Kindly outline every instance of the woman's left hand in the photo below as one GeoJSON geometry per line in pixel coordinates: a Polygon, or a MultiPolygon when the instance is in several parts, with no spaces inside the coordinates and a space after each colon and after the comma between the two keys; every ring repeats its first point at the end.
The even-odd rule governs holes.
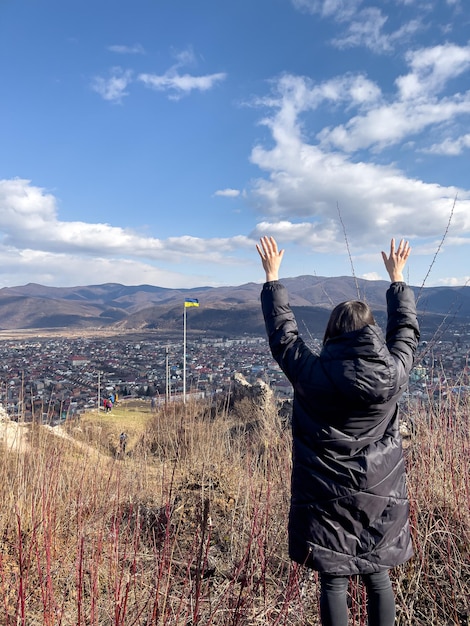
{"type": "Polygon", "coordinates": [[[273,237],[264,236],[260,238],[260,244],[255,245],[259,253],[266,276],[266,282],[274,281],[279,279],[279,270],[284,253],[283,249],[279,251],[278,248],[277,243],[273,237]]]}

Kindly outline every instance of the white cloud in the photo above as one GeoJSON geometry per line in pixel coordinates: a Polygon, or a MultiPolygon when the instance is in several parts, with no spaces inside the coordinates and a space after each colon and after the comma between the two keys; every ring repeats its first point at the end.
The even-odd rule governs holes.
{"type": "Polygon", "coordinates": [[[467,286],[470,284],[470,275],[464,275],[459,277],[453,277],[438,279],[437,284],[438,286],[442,286],[455,287],[464,285],[467,286]]]}
{"type": "MultiPolygon", "coordinates": [[[[396,93],[385,95],[377,84],[361,74],[338,76],[318,84],[304,77],[285,74],[275,82],[273,92],[257,102],[268,111],[262,122],[271,132],[273,143],[269,148],[261,144],[254,145],[250,160],[266,174],[254,182],[250,199],[263,218],[248,237],[213,240],[213,244],[199,238],[181,237],[161,242],[161,252],[155,252],[155,242],[140,241],[135,245],[131,240],[126,246],[135,248],[135,255],[150,255],[149,248],[157,257],[202,259],[207,249],[217,253],[220,263],[233,262],[226,257],[236,250],[248,249],[257,238],[267,232],[289,244],[329,255],[344,255],[345,246],[342,220],[353,249],[375,249],[378,240],[385,241],[392,236],[414,238],[417,257],[433,254],[446,227],[456,197],[451,230],[460,232],[466,242],[470,231],[470,195],[468,190],[428,183],[409,177],[397,167],[354,158],[356,151],[371,148],[375,150],[414,138],[422,130],[438,127],[445,121],[448,132],[458,116],[468,115],[470,101],[467,95],[448,93],[439,99],[436,95],[456,76],[467,70],[466,49],[452,46],[418,50],[408,55],[409,72],[398,79],[396,93]],[[325,103],[334,104],[336,117],[342,112],[346,121],[334,128],[318,128],[318,144],[311,142],[313,128],[304,126],[304,114],[324,107],[325,103]],[[429,242],[429,249],[415,244],[424,240],[429,242]]],[[[450,153],[467,147],[468,138],[465,134],[458,142],[435,144],[430,150],[450,153]]],[[[228,188],[215,191],[214,196],[239,197],[239,190],[228,188]]],[[[374,268],[370,271],[366,268],[361,275],[372,278],[379,275],[374,268]]],[[[160,89],[169,88],[171,81],[157,80],[160,89]]],[[[457,245],[449,235],[445,243],[449,248],[457,245]]],[[[321,115],[306,119],[323,119],[321,115]]]]}
{"type": "Polygon", "coordinates": [[[214,193],[214,196],[226,197],[233,198],[238,197],[240,194],[240,190],[237,189],[227,188],[226,189],[218,190],[214,193]]]}
{"type": "Polygon", "coordinates": [[[470,133],[456,139],[452,139],[448,138],[441,142],[433,145],[422,151],[433,154],[439,154],[449,156],[457,156],[463,153],[465,150],[470,149],[470,133]]]}
{"type": "Polygon", "coordinates": [[[406,57],[411,70],[409,74],[398,78],[396,82],[401,100],[415,100],[422,97],[428,100],[430,96],[441,91],[448,81],[459,76],[470,68],[470,46],[459,46],[452,44],[445,44],[432,47],[419,49],[408,53],[406,57]]]}
{"type": "Polygon", "coordinates": [[[257,224],[254,230],[250,234],[250,238],[256,240],[268,233],[281,241],[285,243],[295,243],[314,250],[317,252],[330,253],[340,253],[344,251],[344,241],[340,242],[338,239],[339,232],[338,225],[334,220],[326,220],[321,223],[312,223],[306,222],[294,223],[284,220],[274,222],[268,221],[263,221],[257,224]]]}
{"type": "Polygon", "coordinates": [[[345,48],[363,45],[377,51],[387,51],[391,49],[389,38],[382,32],[387,19],[378,8],[370,8],[360,12],[360,19],[352,20],[348,27],[345,35],[334,39],[335,45],[340,48],[345,48]]]}
{"type": "MultiPolygon", "coordinates": [[[[297,76],[290,74],[284,74],[275,82],[273,94],[265,98],[258,99],[257,104],[269,108],[279,108],[278,117],[283,117],[286,124],[290,126],[300,125],[299,114],[309,110],[314,110],[324,103],[331,103],[335,105],[344,104],[348,109],[355,108],[368,110],[372,106],[381,101],[381,92],[379,87],[362,74],[348,74],[330,79],[320,83],[315,83],[307,77],[297,76]]],[[[261,122],[271,127],[271,118],[267,117],[261,122]]]]}
{"type": "MultiPolygon", "coordinates": [[[[424,27],[421,19],[410,19],[397,29],[385,33],[385,28],[389,20],[378,6],[363,6],[363,0],[292,0],[294,8],[314,14],[318,14],[322,17],[331,19],[343,26],[344,30],[342,34],[332,40],[332,44],[340,48],[347,48],[361,46],[365,47],[377,53],[391,52],[398,43],[402,44],[411,38],[415,33],[424,27]]],[[[410,4],[408,1],[402,4],[410,4]]],[[[422,12],[425,7],[421,7],[422,12]]]]}
{"type": "Polygon", "coordinates": [[[411,39],[413,35],[424,27],[419,19],[412,19],[405,23],[398,29],[391,32],[383,32],[388,20],[378,8],[370,8],[360,11],[356,18],[350,22],[344,35],[334,39],[333,42],[338,48],[348,48],[352,47],[363,46],[377,53],[387,53],[392,51],[397,44],[402,44],[411,39]]]}
{"type": "Polygon", "coordinates": [[[315,14],[319,14],[325,17],[334,17],[336,20],[341,22],[346,21],[356,14],[363,0],[291,0],[295,8],[315,14]]]}
{"type": "Polygon", "coordinates": [[[0,246],[0,261],[2,268],[0,286],[12,286],[25,284],[32,282],[45,285],[71,286],[97,284],[112,282],[129,285],[150,284],[171,288],[187,288],[189,283],[194,287],[210,283],[208,276],[203,274],[188,276],[188,272],[180,272],[172,271],[167,268],[163,269],[141,261],[117,257],[86,257],[69,253],[57,253],[27,249],[4,248],[0,246]]]}
{"type": "Polygon", "coordinates": [[[377,151],[397,143],[407,137],[418,134],[429,127],[448,122],[455,123],[458,117],[470,115],[470,91],[463,93],[446,94],[439,99],[436,94],[445,88],[448,82],[470,69],[470,46],[461,47],[449,44],[416,51],[407,55],[411,71],[396,80],[397,90],[396,97],[387,103],[380,101],[379,106],[372,100],[366,110],[333,128],[323,128],[317,136],[325,146],[329,145],[350,152],[373,146],[377,151]]]}
{"type": "Polygon", "coordinates": [[[320,250],[344,248],[344,234],[340,225],[340,215],[355,247],[371,245],[391,237],[437,238],[444,233],[456,197],[452,228],[468,236],[470,232],[470,192],[451,186],[446,187],[411,178],[395,166],[363,161],[330,149],[340,147],[353,153],[360,148],[406,139],[417,131],[417,127],[426,128],[460,113],[470,112],[470,100],[459,101],[458,95],[448,97],[439,102],[422,104],[422,108],[416,103],[404,105],[400,100],[385,106],[379,89],[371,83],[359,106],[366,109],[365,114],[356,116],[335,129],[325,129],[318,133],[323,142],[318,145],[311,143],[303,128],[303,114],[318,108],[323,99],[330,98],[344,107],[344,115],[349,114],[347,94],[351,93],[351,76],[328,82],[329,89],[300,77],[284,76],[277,83],[275,93],[264,101],[270,112],[262,121],[271,131],[274,144],[269,147],[259,144],[252,149],[251,160],[266,174],[255,182],[251,199],[257,210],[269,219],[255,232],[259,235],[266,231],[282,234],[283,239],[295,239],[300,243],[314,246],[320,250]]]}
{"type": "Polygon", "coordinates": [[[110,72],[110,76],[106,78],[100,76],[96,76],[91,83],[91,88],[96,92],[104,99],[111,102],[120,103],[124,97],[129,94],[126,90],[132,79],[132,70],[124,70],[119,67],[114,67],[110,72]]]}
{"type": "Polygon", "coordinates": [[[382,280],[385,278],[384,277],[376,272],[369,272],[364,274],[360,277],[366,280],[371,280],[373,281],[382,280]]]}
{"type": "Polygon", "coordinates": [[[299,143],[296,150],[289,144],[284,151],[282,145],[278,143],[272,150],[265,150],[259,146],[252,151],[253,162],[269,173],[269,179],[259,179],[254,189],[254,198],[260,212],[282,220],[308,217],[316,222],[328,226],[328,232],[338,239],[342,239],[341,231],[332,225],[338,221],[337,205],[345,222],[347,231],[358,241],[372,240],[379,236],[383,238],[398,232],[411,235],[429,236],[445,230],[446,222],[456,195],[460,198],[454,216],[454,225],[468,232],[470,228],[470,209],[469,194],[453,187],[443,188],[436,184],[428,184],[408,178],[405,174],[390,166],[382,166],[362,162],[354,163],[339,155],[323,153],[318,148],[299,143]]]}
{"type": "Polygon", "coordinates": [[[170,99],[178,99],[194,90],[203,91],[210,90],[218,82],[225,80],[227,74],[222,72],[197,76],[187,73],[181,73],[180,68],[190,65],[195,65],[197,61],[193,48],[189,47],[183,50],[175,52],[176,63],[169,68],[165,73],[161,74],[142,73],[138,75],[138,80],[148,87],[158,91],[169,92],[170,99]]]}
{"type": "Polygon", "coordinates": [[[55,197],[38,187],[31,186],[29,181],[17,178],[9,180],[0,180],[0,227],[3,232],[13,229],[24,228],[31,231],[43,228],[47,224],[55,220],[57,211],[55,197]]]}
{"type": "Polygon", "coordinates": [[[218,73],[200,76],[195,76],[188,74],[180,74],[176,71],[171,69],[162,75],[143,73],[138,76],[138,80],[146,86],[159,91],[170,91],[171,97],[176,98],[189,93],[194,90],[205,91],[210,90],[216,83],[226,79],[226,73],[218,73]]]}
{"type": "MultiPolygon", "coordinates": [[[[180,283],[184,278],[173,269],[179,264],[206,266],[212,264],[227,265],[240,263],[233,255],[240,249],[249,248],[252,244],[248,237],[238,235],[230,238],[203,239],[185,235],[164,240],[152,237],[146,237],[120,227],[102,223],[68,222],[59,220],[56,200],[53,195],[23,179],[0,180],[0,257],[15,258],[35,275],[39,272],[46,273],[56,263],[56,269],[65,275],[77,264],[71,275],[87,271],[96,263],[95,271],[106,271],[107,280],[111,280],[111,268],[115,265],[123,275],[128,276],[135,270],[154,276],[180,276],[180,283]],[[168,272],[163,270],[169,263],[173,268],[168,272]]],[[[6,261],[2,268],[4,274],[8,273],[6,261]]],[[[186,285],[190,278],[186,275],[186,285]]],[[[134,275],[132,282],[137,281],[134,275]]]]}
{"type": "Polygon", "coordinates": [[[458,116],[470,114],[470,92],[463,99],[458,95],[453,98],[444,98],[438,102],[404,103],[396,102],[373,109],[363,115],[353,117],[346,123],[333,128],[325,128],[317,136],[324,145],[330,145],[347,152],[353,152],[360,149],[373,147],[379,151],[386,147],[394,145],[410,136],[417,135],[429,127],[449,121],[455,121],[458,116]]]}
{"type": "Polygon", "coordinates": [[[195,65],[197,62],[196,54],[191,46],[181,50],[175,51],[173,55],[176,60],[176,64],[171,67],[175,68],[191,65],[195,65]]]}
{"type": "Polygon", "coordinates": [[[112,45],[108,46],[108,50],[115,53],[120,54],[145,54],[145,50],[141,44],[135,44],[131,46],[125,45],[112,45]]]}
{"type": "MultiPolygon", "coordinates": [[[[170,99],[176,100],[193,91],[207,91],[213,88],[215,84],[225,80],[227,74],[223,72],[201,75],[196,75],[180,72],[180,67],[195,64],[196,58],[193,49],[189,48],[175,53],[176,63],[162,74],[146,73],[139,73],[134,80],[134,71],[124,69],[118,66],[111,69],[109,77],[95,76],[91,83],[91,88],[105,100],[119,104],[128,94],[127,87],[135,80],[152,89],[168,93],[170,99]]],[[[143,48],[137,44],[131,47],[115,45],[108,48],[112,51],[121,54],[144,53],[143,48]]]]}

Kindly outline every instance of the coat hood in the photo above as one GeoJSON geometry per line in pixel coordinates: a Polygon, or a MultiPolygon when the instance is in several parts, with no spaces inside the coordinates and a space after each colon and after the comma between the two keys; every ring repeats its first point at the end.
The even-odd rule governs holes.
{"type": "Polygon", "coordinates": [[[362,329],[341,335],[330,340],[324,345],[319,358],[321,378],[317,378],[317,393],[334,398],[340,394],[343,399],[350,399],[354,404],[363,403],[368,405],[384,403],[392,396],[396,388],[396,368],[392,357],[387,348],[381,329],[377,326],[367,326],[362,329]]]}

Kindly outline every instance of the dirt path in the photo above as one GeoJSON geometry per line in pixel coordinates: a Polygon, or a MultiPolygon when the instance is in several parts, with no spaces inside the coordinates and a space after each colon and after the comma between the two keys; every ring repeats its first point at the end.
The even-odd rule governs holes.
{"type": "MultiPolygon", "coordinates": [[[[23,453],[27,452],[31,449],[28,440],[28,433],[30,424],[19,423],[11,420],[5,415],[0,413],[0,445],[2,444],[10,451],[23,453]]],[[[70,435],[60,426],[53,427],[48,425],[41,426],[46,429],[55,436],[69,441],[74,445],[86,451],[87,453],[99,456],[105,456],[93,447],[83,442],[78,441],[70,435]]]]}
{"type": "Polygon", "coordinates": [[[27,452],[30,448],[26,437],[27,429],[27,425],[15,422],[4,416],[1,416],[0,421],[0,442],[10,451],[27,452]]]}

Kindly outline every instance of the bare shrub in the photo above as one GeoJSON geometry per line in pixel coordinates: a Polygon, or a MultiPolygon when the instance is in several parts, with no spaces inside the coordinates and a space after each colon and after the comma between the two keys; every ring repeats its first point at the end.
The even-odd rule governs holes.
{"type": "Polygon", "coordinates": [[[432,624],[467,624],[470,617],[470,451],[468,403],[452,396],[444,400],[431,398],[417,403],[413,408],[415,434],[406,450],[412,526],[415,557],[403,570],[397,571],[396,579],[399,592],[401,623],[432,624]]]}
{"type": "MultiPolygon", "coordinates": [[[[290,431],[279,417],[275,398],[267,391],[266,395],[240,396],[214,413],[213,407],[200,402],[168,406],[147,420],[147,426],[127,458],[118,460],[99,437],[91,425],[68,438],[55,436],[51,430],[35,426],[31,431],[29,453],[1,451],[0,487],[3,504],[0,520],[0,623],[4,625],[51,626],[171,625],[234,626],[318,624],[318,575],[288,562],[286,533],[290,490],[290,431]]],[[[439,404],[428,402],[408,407],[416,428],[406,447],[413,534],[416,556],[408,565],[394,571],[399,625],[465,624],[469,613],[469,477],[468,407],[452,400],[439,404]]],[[[354,625],[365,624],[364,596],[360,585],[353,579],[350,591],[354,625]]]]}

